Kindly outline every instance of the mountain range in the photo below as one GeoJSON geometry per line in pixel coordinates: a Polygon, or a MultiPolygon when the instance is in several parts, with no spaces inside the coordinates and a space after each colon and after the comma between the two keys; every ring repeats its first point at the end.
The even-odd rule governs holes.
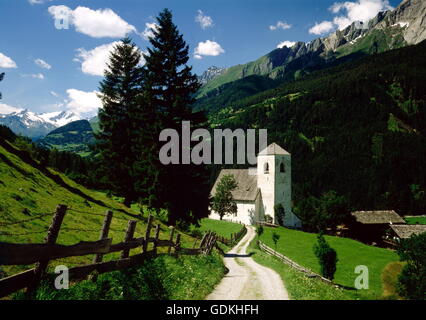
{"type": "Polygon", "coordinates": [[[214,67],[203,74],[201,83],[204,84],[198,94],[198,98],[205,96],[210,92],[225,84],[253,75],[265,76],[274,79],[282,79],[295,80],[307,73],[313,68],[330,63],[340,58],[352,59],[367,55],[374,54],[419,43],[426,39],[426,0],[405,0],[394,10],[379,12],[375,18],[371,19],[368,23],[356,22],[342,30],[338,30],[326,37],[316,39],[310,42],[297,42],[290,48],[285,46],[274,50],[266,55],[254,61],[224,69],[214,67]]]}
{"type": "Polygon", "coordinates": [[[21,111],[15,112],[8,114],[0,114],[0,123],[10,128],[14,133],[32,138],[34,141],[45,136],[50,132],[55,129],[77,120],[81,120],[79,116],[69,111],[62,111],[38,114],[30,111],[26,109],[21,111]]]}

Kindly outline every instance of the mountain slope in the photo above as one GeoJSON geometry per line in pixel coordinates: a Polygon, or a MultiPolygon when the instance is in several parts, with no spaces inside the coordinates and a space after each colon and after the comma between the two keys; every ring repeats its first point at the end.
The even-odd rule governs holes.
{"type": "MultiPolygon", "coordinates": [[[[113,210],[114,214],[109,235],[116,242],[122,241],[129,219],[138,219],[136,234],[144,234],[146,227],[145,218],[141,216],[138,209],[130,209],[108,197],[103,193],[87,189],[71,180],[64,175],[44,166],[31,158],[30,154],[22,150],[13,141],[13,135],[6,133],[2,129],[0,139],[0,241],[18,243],[43,243],[55,209],[58,204],[65,204],[70,208],[65,217],[59,236],[58,243],[63,244],[74,244],[80,241],[95,241],[99,239],[99,234],[103,221],[103,215],[106,210],[113,210]],[[40,219],[35,219],[41,214],[48,214],[40,219]],[[25,220],[29,220],[24,223],[16,223],[25,220]]],[[[72,265],[92,262],[93,256],[70,258],[60,260],[63,264],[72,265]]],[[[2,267],[2,271],[8,274],[13,274],[20,270],[27,269],[27,266],[2,267]]],[[[161,225],[161,239],[169,238],[169,231],[167,226],[161,225]]],[[[182,234],[183,243],[193,243],[193,239],[182,234]]],[[[117,257],[120,253],[105,256],[105,260],[109,260],[113,257],[117,257]]]]}
{"type": "Polygon", "coordinates": [[[93,132],[90,122],[86,120],[77,120],[56,129],[52,131],[45,137],[39,140],[38,139],[38,144],[45,147],[50,148],[48,149],[54,148],[60,151],[67,151],[77,153],[83,156],[89,154],[89,146],[95,142],[93,132]]]}
{"type": "Polygon", "coordinates": [[[309,43],[297,42],[292,48],[284,47],[273,51],[255,61],[246,64],[234,66],[227,69],[221,74],[209,81],[199,90],[198,97],[203,97],[210,91],[224,84],[252,75],[258,75],[267,76],[274,79],[286,77],[294,79],[307,68],[325,64],[340,57],[353,54],[360,56],[364,54],[374,54],[418,43],[426,39],[426,1],[420,0],[404,0],[394,11],[381,12],[366,24],[355,22],[343,30],[338,30],[327,37],[317,39],[309,43]],[[298,64],[300,68],[288,67],[296,60],[301,60],[298,64]]]}
{"type": "MultiPolygon", "coordinates": [[[[292,154],[294,193],[296,207],[301,208],[312,204],[311,196],[320,197],[323,193],[333,190],[347,199],[351,208],[361,210],[384,209],[394,209],[401,213],[420,213],[426,211],[426,172],[424,166],[426,159],[426,93],[423,88],[426,81],[426,41],[420,44],[367,57],[313,73],[302,80],[284,84],[276,88],[223,106],[227,110],[226,117],[222,114],[220,125],[224,127],[249,129],[254,128],[268,128],[268,143],[275,142],[283,146],[292,154]]],[[[215,114],[210,117],[216,121],[215,114]]]]}

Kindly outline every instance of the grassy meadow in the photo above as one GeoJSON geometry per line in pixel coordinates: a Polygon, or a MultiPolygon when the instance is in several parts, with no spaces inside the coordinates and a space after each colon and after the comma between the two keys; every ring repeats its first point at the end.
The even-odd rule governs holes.
{"type": "MultiPolygon", "coordinates": [[[[399,257],[394,251],[386,249],[369,246],[351,239],[329,236],[325,236],[328,243],[337,251],[338,261],[334,282],[349,288],[354,288],[354,283],[357,276],[354,272],[356,266],[361,265],[367,266],[369,271],[369,289],[356,291],[356,296],[363,299],[372,299],[381,298],[383,294],[382,273],[388,264],[398,261],[399,257]]],[[[316,234],[309,233],[278,227],[280,228],[265,228],[260,240],[270,247],[276,249],[272,237],[274,232],[280,236],[277,245],[276,250],[303,266],[308,268],[317,273],[320,273],[320,266],[313,251],[313,247],[316,242],[316,234]]]]}
{"type": "Polygon", "coordinates": [[[200,225],[199,227],[193,226],[191,229],[192,231],[197,230],[202,233],[204,233],[208,231],[212,231],[216,233],[220,236],[230,239],[232,233],[236,233],[240,231],[242,229],[242,225],[235,223],[222,220],[216,220],[205,218],[200,221],[200,225]]]}
{"type": "MultiPolygon", "coordinates": [[[[138,221],[134,237],[141,237],[145,234],[147,213],[143,214],[135,208],[127,208],[120,203],[108,197],[102,192],[89,190],[69,179],[64,175],[51,170],[44,172],[36,167],[26,159],[22,159],[18,149],[12,146],[7,150],[0,145],[0,241],[15,243],[43,243],[46,235],[46,231],[50,224],[55,209],[58,204],[66,204],[69,208],[63,222],[57,243],[69,245],[84,241],[93,241],[98,240],[104,217],[105,210],[112,210],[114,214],[109,235],[115,244],[123,240],[129,219],[134,219],[138,221]],[[41,214],[48,214],[40,219],[30,220],[39,216],[41,214]],[[29,220],[24,223],[10,224],[24,220],[29,220]]],[[[57,264],[74,265],[91,263],[93,256],[85,256],[83,257],[74,257],[58,260],[51,263],[51,268],[57,264]]],[[[22,270],[25,270],[32,266],[1,266],[3,275],[10,275],[22,270]]],[[[182,247],[192,247],[195,239],[182,233],[182,247]]],[[[170,232],[168,226],[161,224],[160,239],[168,239],[170,232]]],[[[120,253],[115,253],[105,256],[105,260],[116,259],[120,253]]],[[[140,253],[140,249],[134,249],[132,253],[140,253]]],[[[157,220],[155,224],[162,223],[157,220]]]]}
{"type": "Polygon", "coordinates": [[[417,224],[426,225],[426,218],[425,216],[422,216],[418,217],[406,217],[404,218],[407,223],[408,224],[412,225],[417,224]]]}

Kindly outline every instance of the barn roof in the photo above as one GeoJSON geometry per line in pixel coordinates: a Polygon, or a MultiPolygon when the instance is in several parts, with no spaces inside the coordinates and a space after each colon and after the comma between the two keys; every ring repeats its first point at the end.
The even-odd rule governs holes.
{"type": "Polygon", "coordinates": [[[426,232],[426,225],[391,225],[392,230],[393,230],[398,237],[402,239],[406,239],[410,237],[414,234],[414,235],[418,235],[426,232]]]}
{"type": "Polygon", "coordinates": [[[272,143],[266,148],[262,150],[259,154],[260,155],[290,155],[290,153],[285,150],[281,147],[275,143],[272,143]]]}
{"type": "Polygon", "coordinates": [[[355,218],[358,223],[365,224],[405,224],[405,221],[393,210],[386,211],[360,211],[352,212],[351,215],[355,218]]]}
{"type": "Polygon", "coordinates": [[[211,191],[211,194],[213,197],[216,191],[216,188],[219,182],[224,175],[233,175],[238,185],[238,187],[232,192],[233,196],[236,201],[255,201],[258,192],[257,181],[257,176],[249,173],[249,169],[222,169],[211,191]]]}

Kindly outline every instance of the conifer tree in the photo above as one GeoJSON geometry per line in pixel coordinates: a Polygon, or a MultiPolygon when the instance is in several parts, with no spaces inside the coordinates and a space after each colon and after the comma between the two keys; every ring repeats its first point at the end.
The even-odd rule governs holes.
{"type": "MultiPolygon", "coordinates": [[[[183,121],[191,121],[192,129],[201,127],[206,120],[204,114],[197,114],[192,112],[192,105],[195,101],[194,96],[200,85],[196,76],[192,72],[192,68],[187,65],[189,58],[189,47],[183,39],[172,19],[172,13],[166,8],[157,16],[157,26],[152,30],[153,36],[150,40],[151,47],[147,49],[148,53],[143,55],[146,61],[144,69],[144,92],[157,117],[159,129],[174,129],[180,132],[183,121]]],[[[207,215],[209,199],[208,194],[208,173],[205,166],[199,165],[161,165],[157,160],[157,184],[155,188],[155,201],[152,205],[158,209],[163,208],[168,210],[170,223],[181,221],[193,222],[207,215]]],[[[158,143],[156,151],[157,158],[160,147],[158,143]]]]}
{"type": "Polygon", "coordinates": [[[144,115],[148,112],[142,102],[142,89],[143,77],[140,62],[142,56],[138,48],[129,38],[125,38],[113,48],[104,78],[100,85],[100,97],[103,103],[103,108],[99,110],[99,118],[100,132],[96,134],[97,144],[104,173],[111,187],[112,192],[125,198],[124,202],[127,206],[142,196],[135,186],[138,181],[138,175],[143,173],[137,162],[143,157],[141,143],[145,134],[143,121],[144,115]]]}

